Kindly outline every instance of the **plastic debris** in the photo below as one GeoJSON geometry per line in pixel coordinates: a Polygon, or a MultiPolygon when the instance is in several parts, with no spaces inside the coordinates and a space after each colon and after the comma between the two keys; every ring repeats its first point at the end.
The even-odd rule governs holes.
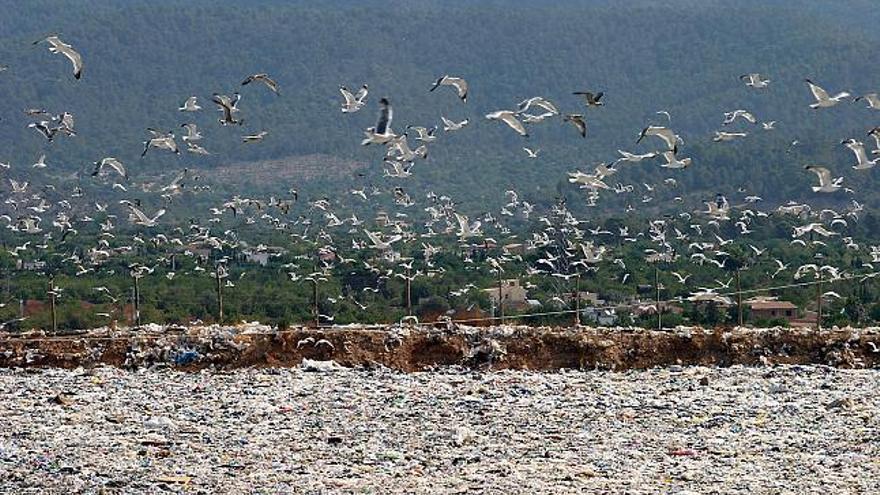
{"type": "Polygon", "coordinates": [[[692,494],[697,493],[880,493],[880,370],[850,370],[819,366],[799,366],[710,368],[679,366],[638,371],[478,372],[458,366],[407,374],[384,368],[346,368],[332,361],[306,360],[301,367],[182,372],[166,367],[132,370],[108,367],[65,369],[0,369],[0,418],[0,486],[3,493],[390,493],[503,493],[508,494],[564,493],[692,494]]]}

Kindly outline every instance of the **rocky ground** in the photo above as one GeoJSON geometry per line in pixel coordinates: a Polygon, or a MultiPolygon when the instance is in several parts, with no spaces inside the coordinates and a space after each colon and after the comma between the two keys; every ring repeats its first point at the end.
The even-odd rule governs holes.
{"type": "Polygon", "coordinates": [[[456,367],[421,373],[402,373],[384,368],[346,369],[332,363],[306,360],[301,367],[186,372],[157,368],[128,371],[113,367],[86,369],[0,369],[0,493],[98,493],[528,493],[880,493],[880,371],[813,366],[741,367],[720,368],[682,367],[619,372],[577,371],[542,373],[515,371],[475,372],[456,367]]]}

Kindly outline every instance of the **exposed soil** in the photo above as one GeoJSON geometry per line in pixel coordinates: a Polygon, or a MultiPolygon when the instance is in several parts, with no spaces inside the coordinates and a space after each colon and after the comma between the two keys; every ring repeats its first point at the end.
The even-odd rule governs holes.
{"type": "Polygon", "coordinates": [[[304,328],[280,331],[264,327],[225,327],[211,326],[182,329],[152,329],[137,331],[97,330],[74,336],[52,337],[37,335],[0,334],[0,367],[57,367],[68,368],[106,364],[126,368],[165,365],[186,370],[195,370],[209,367],[232,368],[254,366],[288,367],[300,365],[304,359],[333,361],[351,367],[379,365],[403,371],[419,371],[441,366],[462,366],[478,369],[556,370],[563,368],[624,370],[676,365],[730,366],[734,365],[817,364],[848,368],[867,368],[880,366],[880,329],[834,329],[821,331],[783,328],[757,329],[716,329],[681,328],[667,332],[627,329],[498,327],[446,329],[397,327],[381,329],[350,327],[322,329],[304,328]]]}

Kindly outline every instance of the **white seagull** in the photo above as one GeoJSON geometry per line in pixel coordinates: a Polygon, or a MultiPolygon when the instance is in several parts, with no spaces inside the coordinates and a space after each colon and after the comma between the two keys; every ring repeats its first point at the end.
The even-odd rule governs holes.
{"type": "Polygon", "coordinates": [[[681,141],[681,138],[670,129],[665,127],[652,125],[643,129],[636,142],[639,143],[645,136],[655,136],[661,138],[666,143],[667,147],[671,150],[676,147],[676,144],[681,141]]]}
{"type": "Polygon", "coordinates": [[[878,96],[878,93],[869,93],[862,96],[857,97],[853,100],[857,102],[861,100],[865,100],[868,104],[867,108],[878,110],[880,110],[880,96],[878,96]]]}
{"type": "Polygon", "coordinates": [[[677,149],[669,150],[661,154],[667,162],[659,165],[664,168],[675,169],[681,169],[686,168],[691,165],[692,161],[691,157],[679,159],[676,155],[677,149]]]}
{"type": "Polygon", "coordinates": [[[515,112],[506,110],[501,110],[487,114],[485,117],[490,120],[498,120],[503,122],[520,135],[524,137],[528,137],[528,133],[522,123],[518,120],[517,120],[515,112]]]}
{"type": "Polygon", "coordinates": [[[809,79],[805,79],[817,103],[810,104],[810,108],[815,109],[833,107],[842,101],[842,100],[851,96],[850,92],[841,92],[833,96],[829,96],[828,92],[814,83],[809,79]]]}
{"type": "Polygon", "coordinates": [[[525,112],[534,106],[540,107],[550,114],[555,115],[559,114],[559,111],[554,104],[542,97],[539,96],[535,97],[529,98],[519,103],[517,113],[520,114],[525,112]]]}
{"type": "Polygon", "coordinates": [[[872,154],[880,154],[880,126],[872,128],[868,133],[868,136],[872,137],[875,141],[876,147],[877,149],[872,152],[872,154]]]}
{"type": "Polygon", "coordinates": [[[386,97],[380,100],[380,113],[375,127],[370,127],[364,132],[365,136],[361,143],[362,145],[377,144],[386,144],[396,137],[391,128],[391,124],[393,119],[393,108],[390,102],[386,97]]]}
{"type": "Polygon", "coordinates": [[[113,157],[106,157],[99,161],[94,162],[95,167],[91,175],[94,177],[99,175],[106,166],[125,178],[127,178],[127,174],[124,165],[117,159],[113,157]]]}
{"type": "Polygon", "coordinates": [[[201,140],[203,136],[198,130],[197,125],[193,123],[188,123],[180,125],[186,130],[186,134],[182,137],[183,141],[188,143],[196,141],[201,140]]]}
{"type": "Polygon", "coordinates": [[[430,89],[429,91],[433,91],[440,86],[453,86],[457,91],[458,96],[463,102],[467,102],[468,90],[468,84],[464,79],[447,75],[444,75],[437,80],[430,89]]]}
{"type": "Polygon", "coordinates": [[[728,125],[734,122],[737,118],[741,118],[747,121],[752,124],[756,124],[757,120],[753,114],[745,110],[740,109],[730,112],[725,112],[724,114],[725,120],[723,121],[723,125],[728,125]]]}
{"type": "Polygon", "coordinates": [[[83,61],[81,55],[71,47],[71,45],[65,43],[56,35],[51,35],[43,39],[34,42],[35,45],[42,42],[49,42],[49,51],[52,53],[60,53],[69,59],[73,66],[73,74],[76,79],[80,79],[82,74],[83,66],[83,61]]]}
{"type": "Polygon", "coordinates": [[[803,168],[817,174],[819,181],[819,186],[812,186],[812,190],[815,192],[831,193],[840,190],[843,179],[843,177],[833,178],[830,171],[825,167],[810,165],[808,165],[803,168]]]}
{"type": "Polygon", "coordinates": [[[852,168],[856,170],[864,170],[872,168],[880,162],[880,157],[876,158],[873,160],[869,160],[863,143],[854,139],[849,139],[841,142],[845,146],[855,154],[857,162],[852,168]]]}
{"type": "Polygon", "coordinates": [[[457,131],[468,125],[470,119],[466,119],[460,122],[455,122],[450,120],[443,116],[441,116],[441,120],[444,125],[444,132],[450,132],[457,131]]]}
{"type": "Polygon", "coordinates": [[[38,159],[32,166],[34,168],[40,168],[38,169],[46,168],[47,166],[46,161],[45,163],[46,155],[45,154],[41,154],[38,159]]]}
{"type": "Polygon", "coordinates": [[[144,148],[141,157],[145,156],[150,148],[165,149],[173,152],[178,155],[180,152],[176,143],[174,134],[172,132],[164,133],[152,128],[146,129],[151,133],[152,137],[146,141],[144,141],[144,148]]]}
{"type": "Polygon", "coordinates": [[[365,105],[368,92],[368,87],[365,83],[355,95],[345,86],[340,86],[340,91],[345,101],[344,101],[340,110],[344,113],[353,113],[359,110],[365,105]]]}
{"type": "Polygon", "coordinates": [[[716,131],[713,140],[715,142],[727,142],[732,141],[736,139],[745,137],[749,134],[745,132],[732,132],[716,131]]]}
{"type": "Polygon", "coordinates": [[[182,106],[178,108],[179,111],[184,112],[195,112],[203,108],[197,104],[197,96],[191,96],[184,102],[182,106]]]}
{"type": "Polygon", "coordinates": [[[660,154],[659,152],[650,152],[642,154],[636,154],[621,150],[618,150],[618,152],[622,157],[616,161],[631,162],[636,163],[648,159],[654,158],[660,154]]]}
{"type": "Polygon", "coordinates": [[[166,209],[159,209],[153,217],[148,217],[130,201],[126,200],[123,200],[119,202],[127,207],[130,212],[129,221],[134,224],[152,228],[158,224],[158,219],[165,214],[166,209]]]}
{"type": "Polygon", "coordinates": [[[253,143],[260,142],[264,139],[267,134],[268,136],[268,131],[263,130],[255,134],[247,135],[242,136],[242,143],[253,143]]]}
{"type": "Polygon", "coordinates": [[[740,79],[745,82],[746,85],[753,88],[758,89],[766,88],[771,81],[762,77],[759,73],[751,73],[740,76],[740,79]]]}
{"type": "Polygon", "coordinates": [[[476,221],[470,224],[468,217],[457,212],[453,212],[459,227],[459,231],[457,233],[458,237],[462,239],[481,235],[480,228],[482,222],[476,221]]]}
{"type": "Polygon", "coordinates": [[[538,155],[540,151],[540,149],[531,150],[533,149],[526,147],[521,148],[523,149],[529,158],[538,158],[538,155]]]}
{"type": "Polygon", "coordinates": [[[379,233],[369,232],[371,231],[363,230],[373,244],[373,248],[380,250],[387,250],[391,249],[393,243],[398,241],[402,239],[402,235],[396,235],[392,237],[388,238],[388,240],[382,240],[379,233]]]}
{"type": "Polygon", "coordinates": [[[277,95],[280,94],[279,91],[277,82],[271,78],[269,76],[267,73],[259,73],[248,76],[241,84],[243,86],[250,84],[252,82],[258,82],[262,83],[274,93],[277,95]]]}
{"type": "Polygon", "coordinates": [[[219,121],[223,125],[237,124],[241,126],[242,119],[235,120],[235,114],[239,112],[237,105],[240,99],[240,94],[236,92],[232,97],[225,95],[215,93],[212,98],[212,101],[220,107],[219,109],[223,114],[219,121]]]}

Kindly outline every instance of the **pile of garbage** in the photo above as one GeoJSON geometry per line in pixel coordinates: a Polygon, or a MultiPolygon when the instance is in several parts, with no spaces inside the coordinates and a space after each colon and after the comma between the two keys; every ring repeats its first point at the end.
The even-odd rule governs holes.
{"type": "MultiPolygon", "coordinates": [[[[183,372],[163,367],[130,371],[115,367],[0,370],[0,485],[5,493],[439,493],[628,493],[632,494],[755,493],[880,493],[880,371],[817,366],[740,367],[717,368],[672,366],[639,371],[475,372],[471,368],[449,367],[429,373],[403,373],[378,366],[347,368],[333,361],[307,358],[297,367],[183,372]]],[[[485,347],[481,352],[503,360],[505,356],[485,347]]],[[[167,359],[190,359],[178,352],[167,359]]]]}

